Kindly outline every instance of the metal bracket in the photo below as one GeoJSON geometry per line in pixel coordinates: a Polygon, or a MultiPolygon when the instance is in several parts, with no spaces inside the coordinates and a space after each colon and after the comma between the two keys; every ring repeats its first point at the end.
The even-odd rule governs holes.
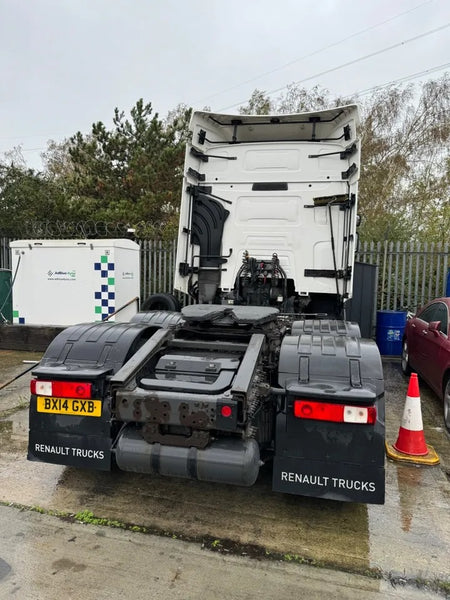
{"type": "Polygon", "coordinates": [[[358,169],[356,164],[354,163],[351,164],[347,171],[341,172],[341,178],[344,180],[346,180],[350,178],[358,169]]]}
{"type": "Polygon", "coordinates": [[[206,135],[206,131],[201,129],[198,134],[198,142],[201,146],[202,145],[205,143],[206,135]]]}
{"type": "Polygon", "coordinates": [[[320,154],[314,154],[308,155],[308,158],[320,158],[326,156],[339,155],[340,159],[346,159],[353,155],[357,150],[357,146],[355,143],[344,149],[346,150],[342,151],[339,151],[320,154]]]}
{"type": "Polygon", "coordinates": [[[329,269],[304,269],[304,277],[314,277],[333,278],[349,280],[351,277],[351,267],[346,267],[348,268],[337,270],[329,269]]]}
{"type": "Polygon", "coordinates": [[[191,147],[190,150],[190,154],[196,158],[203,162],[208,162],[209,159],[207,155],[194,147],[191,147]]]}
{"type": "Polygon", "coordinates": [[[199,181],[205,181],[206,177],[205,174],[201,174],[197,171],[190,167],[189,166],[187,173],[187,175],[198,180],[199,181]]]}

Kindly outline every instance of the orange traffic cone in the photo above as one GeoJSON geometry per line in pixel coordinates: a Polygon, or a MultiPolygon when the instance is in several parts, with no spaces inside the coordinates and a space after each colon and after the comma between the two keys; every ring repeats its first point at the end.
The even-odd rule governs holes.
{"type": "Polygon", "coordinates": [[[426,444],[423,429],[423,425],[418,380],[417,374],[413,373],[410,378],[401,425],[399,429],[397,441],[392,446],[386,443],[386,451],[388,456],[393,459],[422,464],[435,464],[439,463],[439,458],[434,449],[426,444]]]}
{"type": "Polygon", "coordinates": [[[428,451],[424,436],[421,409],[421,402],[419,392],[418,377],[416,373],[413,373],[410,378],[401,425],[399,429],[398,438],[393,447],[400,452],[416,456],[422,456],[427,455],[428,451]]]}

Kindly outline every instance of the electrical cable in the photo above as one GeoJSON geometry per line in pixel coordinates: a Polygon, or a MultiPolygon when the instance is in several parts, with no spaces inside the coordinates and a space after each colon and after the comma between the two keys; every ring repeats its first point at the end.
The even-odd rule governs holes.
{"type": "Polygon", "coordinates": [[[229,87],[213,94],[211,94],[198,101],[193,102],[192,104],[196,105],[203,101],[210,99],[238,88],[242,86],[272,74],[296,63],[316,55],[324,51],[337,46],[349,40],[379,27],[399,18],[416,10],[427,4],[435,1],[433,0],[427,0],[414,7],[402,12],[376,24],[349,35],[339,40],[300,57],[292,60],[277,67],[247,80],[229,87]]]}
{"type": "MultiPolygon", "coordinates": [[[[368,54],[357,58],[337,66],[315,74],[294,82],[294,86],[300,84],[333,72],[337,71],[346,67],[379,55],[404,45],[418,40],[443,30],[450,26],[450,22],[449,22],[439,27],[417,35],[405,40],[368,54]]],[[[268,96],[281,91],[287,88],[289,84],[269,91],[264,93],[268,96]]],[[[247,101],[245,100],[220,108],[220,111],[235,107],[243,104],[247,101]]]]}
{"type": "Polygon", "coordinates": [[[355,97],[362,96],[374,91],[385,88],[398,83],[401,83],[415,79],[427,74],[442,70],[450,67],[450,62],[434,67],[400,78],[393,80],[389,82],[368,88],[364,90],[352,93],[349,97],[355,97]]]}

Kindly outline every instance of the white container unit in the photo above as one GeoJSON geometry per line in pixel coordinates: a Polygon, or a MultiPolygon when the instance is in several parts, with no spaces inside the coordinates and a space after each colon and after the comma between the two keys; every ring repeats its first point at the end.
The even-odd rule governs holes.
{"type": "MultiPolygon", "coordinates": [[[[23,240],[11,242],[13,286],[13,323],[37,325],[55,325],[66,326],[82,322],[101,321],[138,296],[140,292],[139,245],[127,239],[107,239],[105,240],[23,240]]],[[[137,303],[133,302],[109,320],[128,321],[137,311],[137,303]]]]}

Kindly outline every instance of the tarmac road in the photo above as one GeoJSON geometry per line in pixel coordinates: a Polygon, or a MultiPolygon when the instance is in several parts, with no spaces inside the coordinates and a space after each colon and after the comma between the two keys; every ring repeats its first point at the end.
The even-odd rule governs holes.
{"type": "MultiPolygon", "coordinates": [[[[61,577],[66,581],[65,598],[160,598],[216,598],[225,594],[230,598],[283,598],[308,597],[373,598],[430,598],[450,591],[450,436],[443,430],[440,402],[424,384],[420,385],[426,442],[433,445],[442,459],[437,467],[416,467],[387,461],[387,493],[385,506],[347,504],[271,493],[269,470],[264,470],[254,487],[246,488],[125,473],[91,472],[26,461],[28,374],[0,392],[0,504],[0,598],[61,599],[61,577]],[[110,521],[109,526],[97,527],[91,523],[96,516],[110,521]],[[64,518],[78,513],[88,525],[64,518]],[[41,512],[58,512],[59,517],[28,510],[37,506],[41,512]],[[109,572],[108,594],[104,590],[105,572],[109,572]],[[310,568],[301,562],[317,565],[310,568]],[[405,584],[392,587],[391,582],[405,584]]],[[[385,362],[388,441],[395,441],[402,414],[407,385],[398,362],[385,362]]],[[[20,361],[40,356],[0,350],[0,384],[27,367],[20,361]]]]}

